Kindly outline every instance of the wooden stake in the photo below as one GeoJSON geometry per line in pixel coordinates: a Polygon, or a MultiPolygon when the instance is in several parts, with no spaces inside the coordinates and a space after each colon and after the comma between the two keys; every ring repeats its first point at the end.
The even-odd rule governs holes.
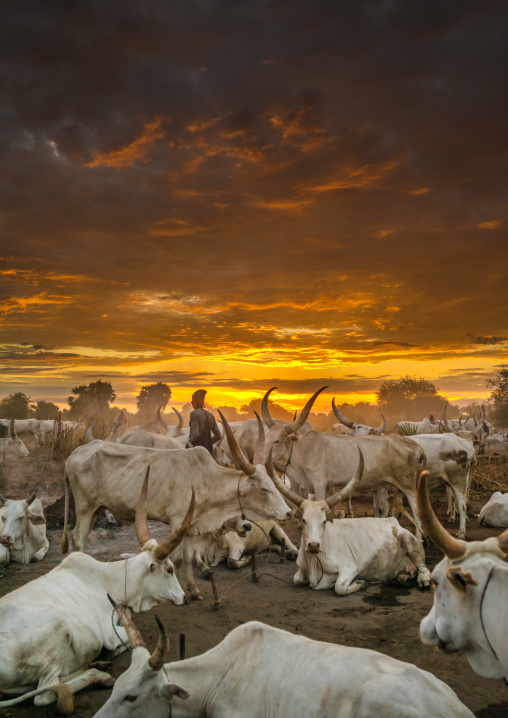
{"type": "Polygon", "coordinates": [[[252,582],[257,582],[258,580],[256,572],[256,554],[254,550],[253,549],[250,553],[251,559],[251,568],[252,572],[251,579],[252,582]]]}
{"type": "Polygon", "coordinates": [[[179,654],[180,660],[184,660],[185,658],[185,646],[186,638],[185,633],[180,633],[179,636],[180,639],[179,644],[179,654]]]}
{"type": "Polygon", "coordinates": [[[285,561],[285,538],[282,538],[281,541],[280,561],[280,563],[284,563],[285,561]]]}
{"type": "Polygon", "coordinates": [[[214,597],[214,610],[218,610],[219,608],[220,601],[215,579],[213,572],[211,572],[210,579],[212,587],[212,589],[214,597]]]}

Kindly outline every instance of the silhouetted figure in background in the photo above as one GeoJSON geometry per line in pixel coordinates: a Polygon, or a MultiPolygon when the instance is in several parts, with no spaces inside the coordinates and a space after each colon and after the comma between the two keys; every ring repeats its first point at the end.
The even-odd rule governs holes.
{"type": "Polygon", "coordinates": [[[187,447],[192,447],[201,446],[205,448],[212,454],[213,452],[213,444],[221,441],[222,437],[215,418],[211,412],[205,410],[205,400],[206,390],[197,390],[192,396],[192,405],[194,410],[190,413],[189,424],[190,432],[187,447]]]}

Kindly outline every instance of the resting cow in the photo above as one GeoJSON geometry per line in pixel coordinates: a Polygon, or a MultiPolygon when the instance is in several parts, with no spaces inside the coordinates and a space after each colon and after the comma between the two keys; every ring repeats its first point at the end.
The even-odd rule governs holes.
{"type": "Polygon", "coordinates": [[[3,435],[0,439],[0,464],[4,469],[17,464],[21,458],[23,459],[29,456],[29,451],[23,442],[18,437],[14,428],[15,424],[14,420],[10,420],[7,426],[3,428],[3,435]]]}
{"type": "Polygon", "coordinates": [[[508,680],[508,645],[506,638],[508,631],[508,619],[506,609],[508,597],[508,566],[505,560],[508,554],[508,529],[498,536],[479,541],[465,542],[453,537],[445,530],[434,513],[428,494],[428,472],[422,472],[418,485],[418,510],[426,533],[445,555],[432,572],[431,579],[435,588],[433,608],[420,624],[420,635],[423,643],[438,647],[446,653],[464,651],[470,665],[477,674],[486,678],[508,680]]]}
{"type": "Polygon", "coordinates": [[[118,607],[134,648],[130,667],[117,680],[111,696],[94,718],[165,718],[169,715],[180,718],[263,718],[270,716],[280,718],[309,718],[313,717],[358,718],[474,718],[473,714],[448,686],[431,674],[415,666],[374,651],[312,640],[259,622],[249,622],[232,630],[220,644],[200,656],[164,665],[169,651],[169,640],[161,623],[158,646],[151,656],[131,619],[118,607]]]}
{"type": "Polygon", "coordinates": [[[0,598],[0,692],[14,694],[24,693],[22,697],[0,702],[0,708],[12,705],[34,696],[36,705],[47,705],[54,702],[61,690],[54,687],[65,682],[71,694],[95,683],[112,686],[110,674],[87,665],[97,658],[103,648],[117,654],[123,651],[127,637],[126,630],[112,626],[112,611],[107,597],[108,593],[134,612],[145,611],[164,601],[171,601],[177,605],[185,604],[185,595],[174,573],[173,565],[168,556],[182,540],[191,522],[195,501],[193,496],[184,521],[168,540],[159,545],[150,535],[146,518],[146,505],[143,491],[136,509],[136,529],[142,552],[134,557],[110,563],[99,562],[87,554],[74,553],[49,573],[0,598]]]}
{"type": "Polygon", "coordinates": [[[394,518],[371,518],[334,520],[334,508],[350,494],[361,479],[364,466],[363,454],[360,449],[360,461],[355,475],[345,488],[323,501],[306,501],[289,489],[278,479],[270,463],[268,465],[272,478],[284,497],[299,507],[295,515],[302,519],[303,531],[297,562],[298,570],[294,578],[295,585],[309,585],[315,589],[328,589],[333,587],[337,595],[341,596],[365,589],[369,583],[379,583],[397,578],[405,583],[409,577],[417,574],[418,585],[422,588],[430,587],[430,575],[425,563],[425,556],[421,543],[394,518]]]}
{"type": "Polygon", "coordinates": [[[495,492],[489,500],[483,507],[480,512],[478,519],[480,525],[484,525],[494,527],[508,527],[508,493],[495,492]]]}
{"type": "Polygon", "coordinates": [[[48,551],[49,543],[46,537],[46,525],[41,502],[34,493],[28,500],[9,500],[0,495],[0,502],[4,504],[0,511],[0,565],[7,565],[11,560],[25,564],[42,560],[48,551]]]}

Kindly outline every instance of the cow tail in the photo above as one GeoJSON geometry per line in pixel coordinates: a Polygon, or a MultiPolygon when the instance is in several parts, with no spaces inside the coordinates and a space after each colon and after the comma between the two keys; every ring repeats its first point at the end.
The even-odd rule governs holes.
{"type": "Polygon", "coordinates": [[[422,470],[425,469],[427,461],[426,455],[422,447],[418,445],[419,450],[418,463],[418,464],[422,463],[422,470]]]}
{"type": "Polygon", "coordinates": [[[64,522],[63,533],[61,541],[61,549],[63,555],[67,554],[69,547],[68,526],[69,504],[69,491],[70,487],[68,477],[66,474],[65,479],[65,494],[64,517],[64,522]]]}

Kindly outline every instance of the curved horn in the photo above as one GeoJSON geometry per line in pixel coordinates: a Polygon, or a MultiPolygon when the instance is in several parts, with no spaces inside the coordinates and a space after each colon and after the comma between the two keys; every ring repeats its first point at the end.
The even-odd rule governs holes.
{"type": "Polygon", "coordinates": [[[151,466],[148,466],[142,488],[136,507],[135,516],[135,527],[139,545],[143,548],[147,541],[151,540],[152,536],[149,530],[147,516],[147,493],[150,470],[151,466]]]}
{"type": "Polygon", "coordinates": [[[30,506],[36,498],[37,494],[35,491],[26,501],[27,501],[27,506],[30,506]]]}
{"type": "Polygon", "coordinates": [[[228,443],[234,461],[246,475],[252,476],[256,471],[255,467],[246,457],[240,447],[227,421],[221,411],[218,410],[221,420],[225,430],[228,443]]]}
{"type": "Polygon", "coordinates": [[[93,424],[89,426],[86,431],[86,438],[90,441],[94,441],[95,439],[92,433],[92,429],[93,429],[95,425],[93,424]]]}
{"type": "Polygon", "coordinates": [[[276,387],[271,387],[265,394],[262,400],[261,406],[261,410],[262,416],[264,421],[270,430],[274,425],[276,424],[271,417],[269,412],[268,405],[268,398],[271,392],[278,388],[276,387]]]}
{"type": "Polygon", "coordinates": [[[381,414],[383,421],[382,425],[375,429],[374,428],[374,433],[379,435],[383,434],[383,433],[386,428],[386,420],[384,416],[384,415],[381,414]]]}
{"type": "Polygon", "coordinates": [[[183,417],[182,415],[176,408],[172,407],[173,412],[174,411],[178,418],[178,429],[180,429],[180,431],[183,427],[183,417]]]}
{"type": "Polygon", "coordinates": [[[259,464],[265,465],[264,449],[265,445],[265,435],[263,423],[257,412],[254,411],[258,424],[258,439],[256,448],[253,459],[253,465],[255,466],[259,464]]]}
{"type": "Polygon", "coordinates": [[[320,393],[325,390],[329,386],[324,386],[314,393],[310,399],[308,400],[297,419],[290,424],[285,427],[285,431],[289,434],[292,433],[296,433],[304,424],[307,420],[311,409],[315,401],[320,393]]]}
{"type": "Polygon", "coordinates": [[[429,475],[429,471],[423,471],[420,475],[417,486],[417,503],[418,513],[422,523],[425,532],[437,547],[441,549],[446,556],[452,560],[460,558],[465,555],[466,547],[466,543],[453,537],[442,525],[437,518],[430,501],[427,484],[429,475]]]}
{"type": "Polygon", "coordinates": [[[169,653],[170,647],[170,641],[165,628],[156,614],[155,617],[159,630],[159,636],[158,643],[149,660],[148,665],[152,670],[157,672],[161,670],[169,653]]]}
{"type": "Polygon", "coordinates": [[[163,407],[163,405],[161,405],[157,410],[157,418],[163,427],[166,432],[169,427],[169,426],[163,419],[161,415],[161,411],[163,407]]]}
{"type": "Polygon", "coordinates": [[[277,475],[273,465],[272,455],[273,447],[271,447],[269,451],[267,462],[267,471],[269,475],[276,487],[282,495],[285,498],[295,505],[299,508],[305,500],[289,488],[281,481],[277,475]]]}
{"type": "Polygon", "coordinates": [[[9,437],[9,438],[13,439],[17,437],[15,430],[14,418],[13,420],[12,418],[9,423],[8,433],[9,437]]]}
{"type": "Polygon", "coordinates": [[[325,500],[329,508],[333,509],[336,504],[342,501],[350,495],[359,481],[361,480],[364,469],[364,457],[360,448],[358,446],[359,456],[359,462],[355,473],[353,477],[346,486],[325,500]]]}
{"type": "Polygon", "coordinates": [[[132,650],[138,647],[146,647],[143,639],[139,631],[130,617],[125,612],[108,593],[108,598],[110,602],[119,615],[122,624],[126,631],[132,650]]]}
{"type": "Polygon", "coordinates": [[[184,538],[190,526],[192,520],[195,507],[195,495],[194,486],[192,489],[191,500],[186,514],[181,524],[171,535],[168,539],[154,549],[153,553],[156,560],[163,561],[174,551],[184,538]]]}
{"type": "Polygon", "coordinates": [[[335,401],[333,397],[332,402],[332,408],[335,415],[338,420],[347,427],[354,430],[356,424],[345,417],[338,409],[335,404],[335,401]]]}

